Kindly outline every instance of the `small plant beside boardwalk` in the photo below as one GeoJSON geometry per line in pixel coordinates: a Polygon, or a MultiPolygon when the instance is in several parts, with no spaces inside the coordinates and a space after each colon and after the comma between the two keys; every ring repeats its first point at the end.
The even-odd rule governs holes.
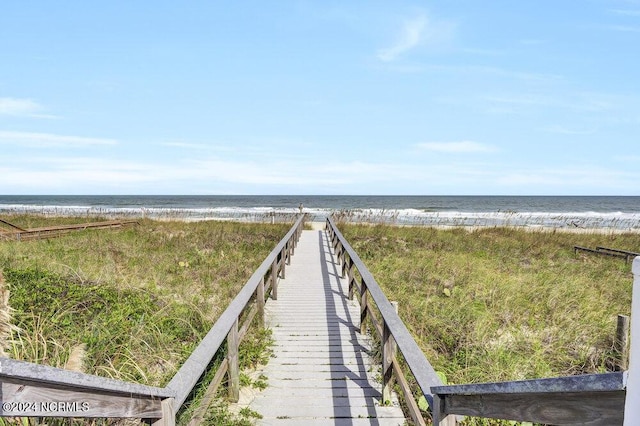
{"type": "MultiPolygon", "coordinates": [[[[4,333],[3,350],[11,358],[59,367],[155,386],[164,386],[200,341],[261,262],[290,228],[290,224],[252,224],[225,222],[179,222],[142,220],[138,226],[104,231],[86,230],[53,239],[24,242],[0,241],[0,269],[4,278],[0,295],[8,294],[8,302],[2,309],[0,321],[4,333]]],[[[253,330],[241,351],[241,366],[250,367],[268,355],[269,334],[253,330]]],[[[11,218],[13,223],[37,225],[41,219],[32,217],[11,218]]],[[[216,418],[233,418],[218,407],[209,416],[212,425],[216,418]]],[[[57,424],[52,418],[46,424],[57,424]]]]}
{"type": "MultiPolygon", "coordinates": [[[[476,230],[354,225],[340,225],[341,230],[383,289],[388,298],[399,302],[399,314],[434,367],[449,384],[506,381],[612,371],[617,357],[614,348],[617,315],[630,313],[632,280],[631,264],[621,259],[574,252],[573,245],[596,246],[601,245],[636,251],[640,248],[640,234],[581,234],[547,231],[532,231],[502,228],[481,228],[476,230]]],[[[515,424],[483,419],[466,419],[465,424],[482,425],[515,424]]]]}

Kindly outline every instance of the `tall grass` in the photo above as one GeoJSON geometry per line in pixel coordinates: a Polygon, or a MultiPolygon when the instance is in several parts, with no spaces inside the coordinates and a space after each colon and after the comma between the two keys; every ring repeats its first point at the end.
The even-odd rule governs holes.
{"type": "MultiPolygon", "coordinates": [[[[228,222],[191,222],[147,220],[132,228],[79,231],[55,239],[24,242],[0,241],[0,271],[4,272],[5,287],[11,290],[8,304],[12,310],[9,322],[13,328],[8,335],[7,354],[13,358],[55,366],[80,369],[88,373],[158,386],[164,386],[270,251],[288,230],[291,224],[255,224],[228,222]]],[[[266,350],[267,336],[252,332],[241,350],[241,364],[247,366],[255,363],[266,350]]],[[[74,222],[66,218],[51,221],[37,217],[13,217],[10,221],[24,227],[74,222]]]]}
{"type": "Polygon", "coordinates": [[[503,228],[486,228],[470,231],[462,229],[441,230],[433,228],[349,225],[342,224],[341,229],[390,299],[399,301],[399,314],[436,370],[445,375],[449,384],[473,383],[537,378],[610,371],[616,356],[613,349],[617,315],[630,313],[632,278],[630,265],[621,259],[574,252],[573,245],[591,246],[600,245],[638,251],[640,247],[640,234],[574,234],[559,232],[535,232],[503,228]]]}

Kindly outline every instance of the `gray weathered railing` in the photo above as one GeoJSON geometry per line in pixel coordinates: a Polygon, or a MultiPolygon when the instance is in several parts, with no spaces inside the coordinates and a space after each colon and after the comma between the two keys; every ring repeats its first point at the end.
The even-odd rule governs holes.
{"type": "MultiPolygon", "coordinates": [[[[627,392],[627,372],[607,373],[521,381],[445,386],[439,379],[398,316],[390,303],[361,260],[340,232],[332,218],[327,218],[327,227],[337,256],[342,266],[342,275],[347,277],[351,294],[357,288],[360,292],[361,324],[367,317],[372,321],[381,341],[382,350],[383,392],[385,400],[391,381],[391,371],[395,374],[413,420],[417,424],[424,424],[416,403],[395,357],[396,352],[395,341],[417,383],[430,405],[434,424],[456,424],[455,415],[460,415],[520,421],[529,421],[560,425],[622,425],[625,415],[625,408],[629,413],[630,405],[637,406],[640,401],[630,404],[627,392]],[[376,323],[367,296],[368,292],[378,308],[382,324],[376,323]],[[354,266],[361,276],[361,283],[357,283],[354,274],[354,266]]],[[[634,262],[635,283],[634,287],[637,299],[640,292],[640,256],[634,262]]],[[[624,425],[638,424],[639,419],[627,418],[624,425]]],[[[640,302],[636,312],[640,315],[640,302]]],[[[635,312],[632,307],[632,319],[635,312]]],[[[640,407],[637,414],[640,418],[640,407]]],[[[634,371],[632,363],[630,371],[634,371]]]]}
{"type": "Polygon", "coordinates": [[[204,416],[208,403],[226,374],[228,378],[230,399],[237,400],[239,391],[239,370],[238,347],[256,313],[263,319],[265,298],[271,288],[271,298],[277,298],[278,277],[284,277],[286,264],[290,261],[304,224],[304,215],[300,215],[294,225],[264,260],[166,387],[162,388],[148,386],[4,358],[0,358],[0,416],[23,417],[138,418],[155,425],[170,426],[175,424],[175,416],[209,366],[223,343],[227,342],[227,353],[192,418],[191,424],[198,424],[204,416]],[[243,324],[239,326],[239,319],[243,318],[243,324]]]}
{"type": "Polygon", "coordinates": [[[163,402],[172,399],[173,393],[165,389],[120,381],[6,358],[0,359],[1,416],[50,417],[129,417],[147,419],[159,419],[163,417],[163,402]]]}
{"type": "Polygon", "coordinates": [[[441,399],[441,413],[452,414],[559,425],[595,425],[610,426],[623,424],[625,401],[625,372],[609,373],[495,383],[490,383],[433,387],[431,391],[441,399]]]}
{"type": "Polygon", "coordinates": [[[139,223],[135,220],[118,220],[95,222],[76,224],[51,226],[26,229],[21,228],[4,220],[0,220],[0,222],[10,227],[11,231],[4,231],[0,228],[0,240],[12,240],[21,241],[59,237],[67,234],[71,232],[75,232],[90,229],[101,229],[118,228],[139,223]]]}
{"type": "Polygon", "coordinates": [[[327,229],[338,260],[341,264],[343,277],[347,276],[350,296],[358,289],[360,298],[361,320],[361,329],[367,319],[371,321],[380,338],[382,349],[382,376],[383,400],[388,401],[394,376],[401,390],[413,422],[419,425],[425,425],[424,420],[405,376],[396,358],[396,351],[400,352],[432,410],[434,424],[446,425],[454,423],[453,417],[439,417],[442,412],[439,408],[440,402],[437,395],[432,394],[431,387],[444,385],[442,381],[434,370],[398,315],[395,309],[363,262],[344,237],[337,227],[333,218],[329,217],[326,223],[327,229]],[[380,322],[375,318],[369,298],[373,301],[379,313],[380,322]],[[359,274],[361,279],[359,284],[356,279],[354,268],[359,274]]]}

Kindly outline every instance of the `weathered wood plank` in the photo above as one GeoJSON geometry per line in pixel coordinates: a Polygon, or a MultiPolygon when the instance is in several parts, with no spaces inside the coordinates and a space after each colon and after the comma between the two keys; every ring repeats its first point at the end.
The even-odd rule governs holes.
{"type": "Polygon", "coordinates": [[[118,394],[146,396],[153,396],[161,399],[171,397],[175,394],[171,390],[111,379],[53,367],[5,358],[0,358],[0,381],[13,380],[22,380],[51,385],[58,385],[77,390],[111,391],[118,394]]]}
{"type": "Polygon", "coordinates": [[[613,425],[621,424],[624,411],[625,383],[624,372],[597,374],[507,382],[444,386],[432,388],[432,392],[441,398],[443,413],[557,424],[613,425]]]}
{"type": "Polygon", "coordinates": [[[581,246],[574,246],[574,252],[576,253],[579,251],[583,251],[589,253],[597,254],[607,256],[614,257],[618,257],[627,259],[628,257],[626,254],[615,252],[600,250],[593,249],[581,246]]]}
{"type": "Polygon", "coordinates": [[[596,246],[596,250],[601,250],[606,251],[619,253],[627,255],[631,257],[640,256],[640,253],[626,250],[611,248],[606,247],[602,246],[596,246]]]}
{"type": "Polygon", "coordinates": [[[625,386],[624,372],[615,372],[614,373],[592,374],[561,377],[504,382],[458,385],[441,386],[432,388],[433,392],[441,395],[448,394],[485,394],[508,393],[527,393],[560,392],[564,391],[568,392],[585,391],[597,392],[623,390],[625,386]]]}
{"type": "Polygon", "coordinates": [[[34,417],[38,416],[57,417],[87,417],[158,418],[162,417],[161,399],[157,397],[149,397],[89,389],[72,389],[68,386],[51,384],[33,381],[4,378],[0,384],[0,392],[2,396],[2,404],[0,404],[0,416],[23,416],[34,417]]]}
{"type": "Polygon", "coordinates": [[[258,424],[276,424],[284,420],[295,420],[296,424],[313,424],[314,420],[321,419],[323,424],[340,424],[340,417],[350,420],[348,424],[358,424],[357,416],[366,416],[367,424],[384,424],[393,417],[393,425],[405,423],[400,407],[380,407],[381,385],[371,379],[378,367],[369,357],[371,339],[362,337],[359,331],[360,310],[356,302],[349,300],[349,279],[340,279],[341,273],[349,274],[348,257],[337,259],[340,255],[332,249],[325,233],[316,231],[304,231],[296,250],[296,255],[287,271],[287,277],[279,283],[280,293],[277,300],[269,300],[265,308],[266,323],[270,326],[276,343],[273,348],[274,354],[265,368],[268,386],[250,407],[264,416],[258,424]]]}
{"type": "Polygon", "coordinates": [[[227,336],[227,357],[228,367],[229,387],[228,385],[229,400],[233,402],[237,402],[239,398],[240,382],[239,359],[239,344],[238,321],[236,319],[227,336]]]}
{"type": "Polygon", "coordinates": [[[479,394],[472,395],[458,394],[441,396],[444,402],[444,413],[520,421],[529,421],[547,424],[565,425],[608,426],[622,425],[624,413],[625,391],[609,391],[607,392],[556,392],[527,394],[513,393],[479,394]]]}
{"type": "Polygon", "coordinates": [[[175,408],[175,402],[173,398],[162,400],[162,417],[152,424],[155,426],[175,426],[175,419],[176,415],[175,408]]]}
{"type": "Polygon", "coordinates": [[[403,399],[405,402],[413,423],[420,426],[426,425],[419,408],[418,405],[413,397],[411,389],[397,360],[398,359],[394,359],[392,365],[395,377],[399,387],[403,394],[403,399]]]}

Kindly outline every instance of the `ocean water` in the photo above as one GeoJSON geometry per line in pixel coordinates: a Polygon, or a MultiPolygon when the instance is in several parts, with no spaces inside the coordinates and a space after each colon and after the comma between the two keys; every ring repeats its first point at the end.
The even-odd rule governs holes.
{"type": "Polygon", "coordinates": [[[117,217],[146,217],[162,219],[207,220],[237,220],[254,221],[287,220],[299,211],[299,206],[315,220],[323,220],[328,214],[336,213],[346,220],[409,225],[478,226],[510,226],[572,228],[610,228],[622,230],[640,230],[640,196],[299,196],[208,196],[161,195],[122,196],[4,195],[0,195],[0,215],[14,213],[35,213],[47,215],[97,216],[110,218],[117,217]]]}

